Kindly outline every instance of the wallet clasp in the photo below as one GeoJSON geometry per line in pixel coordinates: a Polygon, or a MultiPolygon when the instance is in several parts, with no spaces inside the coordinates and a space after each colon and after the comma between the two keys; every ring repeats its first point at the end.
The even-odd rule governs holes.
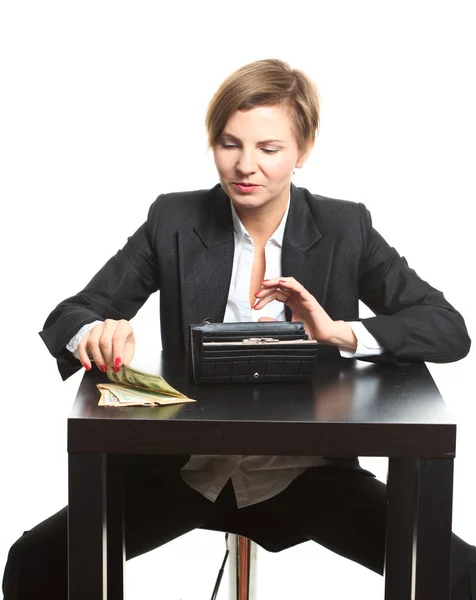
{"type": "Polygon", "coordinates": [[[247,338],[243,339],[243,343],[258,344],[276,343],[280,341],[279,340],[275,338],[267,337],[249,337],[251,338],[247,338]]]}

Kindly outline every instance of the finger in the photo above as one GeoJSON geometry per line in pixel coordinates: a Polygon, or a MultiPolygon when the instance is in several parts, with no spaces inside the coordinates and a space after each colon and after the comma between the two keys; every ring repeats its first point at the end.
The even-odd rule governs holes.
{"type": "Polygon", "coordinates": [[[266,289],[263,288],[258,291],[254,294],[258,301],[259,300],[264,299],[274,294],[278,291],[280,291],[288,296],[293,292],[283,290],[278,286],[273,286],[272,288],[266,289]]]}
{"type": "Polygon", "coordinates": [[[78,345],[77,349],[78,353],[78,357],[80,361],[83,366],[87,371],[91,370],[91,359],[88,353],[87,348],[87,344],[90,334],[91,329],[84,334],[84,335],[81,339],[78,345]]]}
{"type": "Polygon", "coordinates": [[[296,292],[302,294],[306,294],[310,295],[304,287],[293,277],[289,277],[283,278],[275,278],[267,280],[263,280],[261,288],[254,294],[258,297],[263,297],[263,294],[274,289],[280,289],[285,292],[289,294],[296,292]]]}
{"type": "Polygon", "coordinates": [[[279,286],[279,282],[280,278],[271,278],[273,279],[268,279],[262,280],[261,285],[261,289],[268,289],[270,288],[279,286]]]}
{"type": "Polygon", "coordinates": [[[127,365],[132,361],[135,351],[135,342],[133,338],[132,342],[130,341],[127,342],[125,347],[124,356],[124,364],[127,365]]]}
{"type": "Polygon", "coordinates": [[[265,316],[258,318],[258,322],[275,322],[279,321],[277,319],[266,316],[265,316]]]}
{"type": "Polygon", "coordinates": [[[104,323],[99,323],[93,328],[88,332],[89,335],[85,346],[87,354],[95,363],[100,370],[104,372],[107,370],[105,358],[101,350],[100,345],[100,341],[104,327],[104,323]]]}
{"type": "Polygon", "coordinates": [[[112,366],[114,370],[118,370],[122,364],[127,364],[132,358],[134,351],[135,344],[133,332],[131,325],[127,320],[121,320],[116,323],[116,327],[112,339],[112,366]]]}
{"type": "Polygon", "coordinates": [[[262,280],[262,288],[278,287],[282,281],[288,285],[295,286],[302,285],[293,277],[274,277],[276,278],[266,279],[262,280]]]}
{"type": "Polygon", "coordinates": [[[279,287],[282,291],[290,294],[291,295],[295,294],[293,297],[293,301],[299,298],[301,302],[310,303],[310,305],[316,305],[316,309],[320,305],[312,294],[300,283],[292,277],[287,278],[281,278],[279,281],[279,287]]]}
{"type": "Polygon", "coordinates": [[[302,293],[306,292],[308,293],[305,287],[293,277],[282,277],[279,280],[278,286],[284,290],[291,291],[291,290],[295,292],[302,293]]]}
{"type": "Polygon", "coordinates": [[[261,286],[254,294],[256,297],[261,292],[266,291],[273,288],[278,287],[279,283],[279,278],[274,278],[276,279],[268,280],[263,280],[261,286]]]}
{"type": "Polygon", "coordinates": [[[103,324],[103,328],[99,340],[99,347],[101,352],[104,359],[104,363],[108,368],[111,367],[111,368],[115,366],[114,362],[113,353],[113,337],[115,333],[118,323],[118,321],[111,319],[106,319],[103,324]]]}
{"type": "Polygon", "coordinates": [[[289,300],[289,293],[286,293],[279,289],[269,291],[266,295],[265,295],[258,298],[256,303],[251,307],[255,310],[260,310],[269,303],[275,300],[285,303],[289,300]]]}

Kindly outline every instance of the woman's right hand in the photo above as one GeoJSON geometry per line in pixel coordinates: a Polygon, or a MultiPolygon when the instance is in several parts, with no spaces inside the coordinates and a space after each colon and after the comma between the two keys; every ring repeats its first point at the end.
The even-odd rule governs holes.
{"type": "Polygon", "coordinates": [[[82,364],[87,370],[91,370],[91,361],[95,362],[97,366],[101,371],[106,372],[109,367],[117,372],[122,364],[129,364],[133,357],[135,348],[135,342],[134,333],[129,321],[125,320],[119,320],[107,319],[103,322],[97,324],[85,333],[78,346],[78,357],[82,364]]]}

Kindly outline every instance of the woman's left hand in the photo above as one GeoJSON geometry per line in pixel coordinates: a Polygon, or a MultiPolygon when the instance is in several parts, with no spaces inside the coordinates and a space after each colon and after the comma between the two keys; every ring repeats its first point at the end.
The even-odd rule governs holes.
{"type": "Polygon", "coordinates": [[[274,299],[284,303],[292,310],[292,321],[302,321],[309,337],[321,343],[335,345],[345,348],[355,350],[357,343],[356,337],[349,325],[342,321],[334,321],[327,313],[312,294],[307,291],[301,284],[292,277],[286,277],[278,279],[263,280],[261,289],[255,294],[257,301],[253,307],[255,309],[261,309],[274,299]]]}

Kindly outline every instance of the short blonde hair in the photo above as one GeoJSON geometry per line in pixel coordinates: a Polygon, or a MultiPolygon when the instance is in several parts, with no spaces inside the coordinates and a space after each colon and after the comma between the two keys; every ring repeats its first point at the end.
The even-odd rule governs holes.
{"type": "Polygon", "coordinates": [[[230,116],[237,110],[248,110],[258,106],[270,105],[268,106],[282,105],[289,109],[299,150],[304,152],[314,140],[319,126],[319,100],[317,88],[313,81],[303,72],[292,68],[284,61],[277,59],[267,59],[253,62],[240,68],[225,79],[209,103],[206,115],[206,128],[208,136],[208,144],[211,149],[216,146],[230,116]]]}

